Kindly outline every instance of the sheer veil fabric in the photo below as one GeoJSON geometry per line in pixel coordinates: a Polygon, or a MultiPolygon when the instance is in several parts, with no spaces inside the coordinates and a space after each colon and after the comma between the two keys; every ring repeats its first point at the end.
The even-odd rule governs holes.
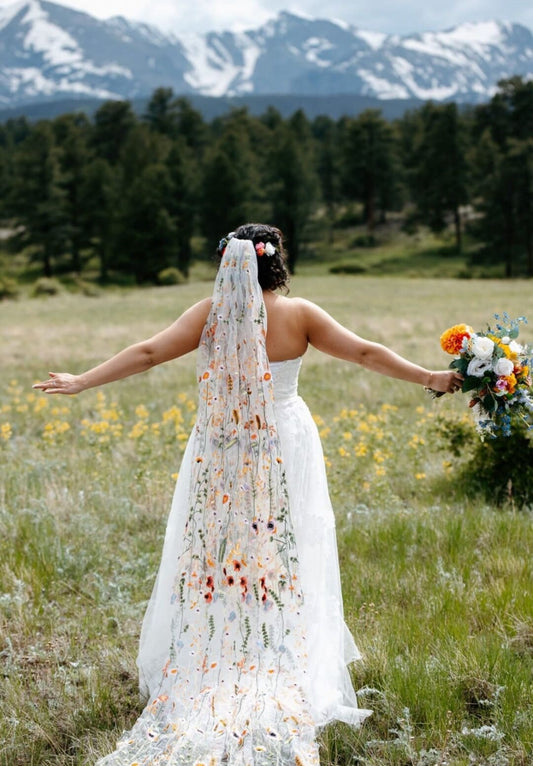
{"type": "MultiPolygon", "coordinates": [[[[316,727],[322,723],[308,692],[321,671],[310,667],[305,598],[296,535],[289,502],[289,490],[277,424],[272,373],[266,351],[266,313],[257,276],[256,254],[251,241],[231,239],[223,256],[215,284],[211,310],[199,345],[197,366],[199,397],[197,422],[186,449],[167,530],[161,567],[143,625],[138,663],[142,687],[150,694],[148,704],[131,730],[123,735],[114,752],[97,762],[97,766],[141,766],[165,764],[175,766],[319,766],[316,727]]],[[[370,713],[359,709],[343,662],[357,655],[350,635],[340,647],[345,702],[352,712],[342,719],[357,723],[370,713]]]]}

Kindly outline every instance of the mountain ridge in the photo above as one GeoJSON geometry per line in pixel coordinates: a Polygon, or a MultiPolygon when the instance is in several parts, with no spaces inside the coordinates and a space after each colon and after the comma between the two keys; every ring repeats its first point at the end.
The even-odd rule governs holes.
{"type": "Polygon", "coordinates": [[[48,0],[20,0],[12,5],[0,9],[0,106],[11,108],[21,104],[75,98],[141,98],[163,85],[182,95],[237,97],[272,94],[308,96],[347,94],[386,99],[449,100],[474,103],[491,98],[500,79],[513,75],[531,76],[533,69],[533,33],[526,27],[508,22],[490,21],[462,24],[440,32],[427,32],[401,36],[367,31],[338,20],[303,17],[284,11],[267,23],[239,34],[227,31],[182,35],[164,32],[155,26],[117,16],[105,21],[48,0]]]}

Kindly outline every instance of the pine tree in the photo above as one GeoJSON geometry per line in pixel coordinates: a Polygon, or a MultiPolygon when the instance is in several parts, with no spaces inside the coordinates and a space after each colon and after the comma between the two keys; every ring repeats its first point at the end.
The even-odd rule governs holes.
{"type": "Polygon", "coordinates": [[[167,168],[161,164],[153,164],[146,167],[133,182],[125,194],[120,216],[120,227],[116,240],[117,251],[114,265],[122,272],[133,274],[137,283],[155,282],[160,271],[175,263],[177,246],[176,241],[176,226],[167,206],[172,193],[172,182],[167,168]]]}
{"type": "Polygon", "coordinates": [[[445,228],[447,215],[453,216],[455,232],[456,248],[459,253],[462,248],[462,225],[460,213],[460,207],[468,201],[467,184],[467,167],[465,139],[460,122],[456,103],[436,106],[430,103],[421,110],[421,129],[415,151],[415,166],[412,179],[412,191],[420,219],[435,231],[441,231],[445,228]]]}
{"type": "Polygon", "coordinates": [[[84,224],[85,220],[85,202],[82,198],[82,187],[87,169],[91,161],[92,157],[88,147],[90,135],[90,125],[87,118],[82,114],[60,116],[52,124],[56,143],[59,148],[59,156],[62,178],[62,186],[66,195],[66,204],[68,220],[71,257],[71,267],[74,272],[80,273],[82,269],[81,250],[89,245],[89,234],[84,224]]]}
{"type": "Polygon", "coordinates": [[[27,136],[17,147],[14,158],[14,173],[9,202],[9,206],[19,228],[15,243],[20,247],[34,246],[35,250],[33,258],[42,262],[44,276],[51,277],[53,272],[53,261],[63,257],[68,248],[70,232],[67,204],[67,198],[61,173],[59,151],[54,142],[53,132],[50,123],[40,122],[35,125],[27,136]]]}
{"type": "Polygon", "coordinates": [[[206,149],[208,141],[208,132],[207,127],[200,112],[194,109],[190,103],[186,98],[177,98],[172,106],[176,113],[177,135],[184,139],[187,145],[193,152],[197,160],[200,161],[206,149]]]}
{"type": "Polygon", "coordinates": [[[313,122],[313,133],[317,143],[317,172],[322,198],[327,212],[329,241],[333,242],[334,225],[338,206],[342,200],[341,181],[341,158],[339,132],[337,125],[332,119],[326,116],[320,116],[313,122]]]}
{"type": "Polygon", "coordinates": [[[120,176],[105,159],[95,158],[85,170],[80,195],[83,210],[82,219],[83,230],[87,233],[89,244],[97,254],[99,262],[99,278],[102,283],[106,283],[109,278],[109,273],[113,268],[116,254],[115,243],[118,237],[118,217],[121,198],[120,176]]]}
{"type": "Polygon", "coordinates": [[[222,135],[207,152],[203,168],[202,191],[202,208],[201,212],[202,224],[202,231],[213,249],[222,235],[250,219],[254,194],[254,160],[249,144],[249,139],[245,128],[236,120],[232,120],[225,127],[222,135]]]}
{"type": "Polygon", "coordinates": [[[92,142],[97,156],[107,160],[112,165],[116,164],[119,160],[122,148],[126,139],[136,123],[136,118],[128,101],[111,101],[104,104],[95,112],[92,142]]]}
{"type": "Polygon", "coordinates": [[[517,275],[521,259],[525,261],[528,275],[533,277],[533,139],[522,141],[515,139],[508,139],[505,150],[500,149],[487,130],[482,136],[475,154],[478,176],[477,192],[479,196],[477,208],[482,216],[476,227],[478,236],[486,243],[488,254],[493,261],[503,259],[505,276],[509,278],[517,275]]]}
{"type": "Polygon", "coordinates": [[[477,234],[486,245],[486,253],[490,257],[504,260],[505,276],[510,277],[516,274],[524,261],[527,274],[533,277],[533,198],[532,138],[533,128],[533,84],[517,77],[499,82],[499,90],[490,103],[476,108],[472,122],[472,165],[477,209],[482,215],[476,227],[477,234]]]}
{"type": "Polygon", "coordinates": [[[350,121],[346,127],[342,156],[343,166],[343,188],[346,195],[363,203],[364,209],[364,217],[370,236],[373,232],[377,221],[377,212],[380,207],[383,215],[393,205],[393,197],[390,192],[394,182],[395,151],[393,130],[377,110],[366,110],[356,119],[350,121]]]}
{"type": "Polygon", "coordinates": [[[176,136],[178,132],[178,111],[172,88],[160,87],[154,91],[147,105],[143,118],[153,131],[172,138],[176,136]]]}
{"type": "Polygon", "coordinates": [[[176,230],[177,267],[184,275],[188,276],[191,258],[191,240],[194,232],[199,201],[199,189],[198,166],[192,150],[188,147],[184,139],[180,138],[174,142],[167,159],[166,163],[171,184],[171,193],[167,203],[168,210],[173,220],[176,230]]]}
{"type": "Polygon", "coordinates": [[[288,265],[290,272],[294,273],[302,248],[306,227],[310,219],[318,193],[318,180],[315,170],[315,161],[309,128],[298,113],[292,120],[281,124],[274,130],[268,165],[270,173],[270,195],[272,202],[272,219],[285,235],[288,253],[288,265]]]}

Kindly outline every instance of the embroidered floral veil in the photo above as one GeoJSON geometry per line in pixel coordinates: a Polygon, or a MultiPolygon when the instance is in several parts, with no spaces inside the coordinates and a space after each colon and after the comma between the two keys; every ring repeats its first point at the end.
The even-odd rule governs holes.
{"type": "Polygon", "coordinates": [[[319,763],[314,724],[302,687],[307,670],[307,653],[301,611],[303,596],[300,588],[299,567],[282,456],[277,432],[271,374],[266,349],[266,313],[257,276],[256,252],[251,241],[232,238],[225,249],[216,280],[211,308],[198,351],[199,408],[197,422],[190,447],[193,451],[188,510],[181,548],[177,553],[170,609],[170,644],[159,685],[133,729],[123,737],[116,751],[99,762],[101,766],[140,766],[144,764],[260,766],[311,766],[319,763]]]}

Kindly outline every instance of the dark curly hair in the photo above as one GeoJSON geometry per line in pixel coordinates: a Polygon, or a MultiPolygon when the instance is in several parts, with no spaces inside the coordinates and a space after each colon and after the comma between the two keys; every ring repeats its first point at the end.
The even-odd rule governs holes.
{"type": "MultiPolygon", "coordinates": [[[[266,224],[248,223],[238,227],[235,231],[231,233],[234,238],[242,240],[251,240],[254,246],[261,242],[265,244],[270,243],[275,247],[275,254],[257,256],[258,272],[258,282],[263,290],[288,289],[289,274],[286,262],[286,253],[283,246],[283,233],[277,228],[266,224]]],[[[220,242],[217,251],[217,256],[221,258],[230,236],[226,235],[220,242]]]]}

